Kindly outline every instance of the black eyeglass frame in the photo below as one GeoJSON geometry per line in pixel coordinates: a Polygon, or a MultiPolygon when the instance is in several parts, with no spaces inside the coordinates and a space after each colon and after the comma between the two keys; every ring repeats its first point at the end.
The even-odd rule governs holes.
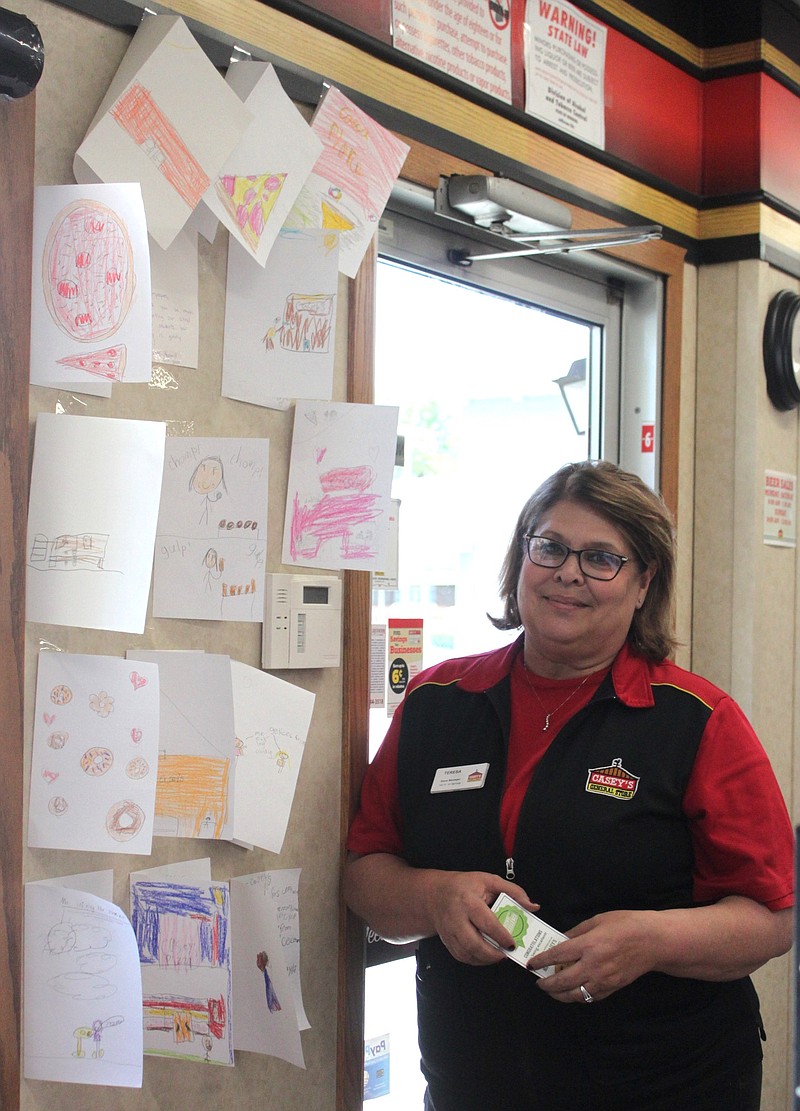
{"type": "Polygon", "coordinates": [[[564,565],[571,554],[575,554],[582,574],[597,581],[613,581],[618,575],[630,558],[616,553],[594,548],[582,549],[573,549],[563,543],[552,538],[535,534],[525,534],[524,537],[527,557],[533,565],[555,570],[564,565]],[[600,576],[587,570],[584,566],[582,556],[587,553],[600,553],[615,560],[619,560],[619,565],[611,576],[600,576]],[[562,560],[557,563],[540,563],[531,556],[531,540],[541,540],[563,549],[565,554],[562,560]]]}

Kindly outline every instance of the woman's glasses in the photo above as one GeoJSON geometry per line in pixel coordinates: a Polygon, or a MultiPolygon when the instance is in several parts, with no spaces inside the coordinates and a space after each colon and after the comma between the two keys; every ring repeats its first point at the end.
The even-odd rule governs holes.
{"type": "Polygon", "coordinates": [[[587,577],[599,580],[609,581],[615,578],[629,558],[601,549],[573,549],[562,543],[544,536],[525,535],[528,557],[534,565],[555,569],[563,565],[571,554],[576,555],[581,572],[587,577]]]}

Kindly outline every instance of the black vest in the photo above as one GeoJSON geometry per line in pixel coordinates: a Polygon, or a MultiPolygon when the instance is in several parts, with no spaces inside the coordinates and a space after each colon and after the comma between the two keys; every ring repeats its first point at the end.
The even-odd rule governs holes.
{"type": "MultiPolygon", "coordinates": [[[[476,969],[454,961],[437,939],[426,939],[419,946],[418,993],[421,1050],[435,1111],[482,1111],[489,1102],[508,1111],[564,1111],[656,1107],[661,1097],[674,1109],[699,1107],[692,1083],[719,1084],[740,1066],[760,1059],[758,1003],[749,978],[721,984],[651,973],[591,1007],[553,1002],[538,989],[536,977],[511,962],[476,969]]],[[[589,703],[562,728],[538,765],[522,805],[513,854],[514,878],[541,907],[540,916],[562,931],[595,914],[612,909],[665,909],[692,905],[692,841],[681,803],[710,709],[693,695],[669,685],[653,686],[654,707],[630,708],[617,699],[609,676],[589,703]]],[[[409,693],[404,704],[398,760],[399,790],[407,861],[417,867],[486,871],[506,876],[506,856],[498,824],[510,723],[510,679],[506,677],[494,687],[474,694],[455,684],[425,684],[409,693]],[[490,763],[484,788],[432,794],[430,789],[437,769],[490,763]]]]}

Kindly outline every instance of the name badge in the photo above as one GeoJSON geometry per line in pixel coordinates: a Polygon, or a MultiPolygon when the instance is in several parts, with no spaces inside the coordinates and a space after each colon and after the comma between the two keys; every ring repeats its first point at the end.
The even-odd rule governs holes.
{"type": "Polygon", "coordinates": [[[437,793],[478,789],[484,786],[489,766],[489,762],[464,766],[441,768],[436,771],[431,788],[431,793],[437,793]]]}

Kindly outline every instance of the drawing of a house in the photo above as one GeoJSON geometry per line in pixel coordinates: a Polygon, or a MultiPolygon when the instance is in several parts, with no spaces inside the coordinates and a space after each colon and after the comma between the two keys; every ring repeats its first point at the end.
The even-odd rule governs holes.
{"type": "Polygon", "coordinates": [[[41,533],[36,534],[32,543],[28,562],[35,566],[42,566],[46,569],[65,569],[88,568],[103,569],[109,534],[87,532],[79,534],[62,534],[51,540],[41,533]]]}

